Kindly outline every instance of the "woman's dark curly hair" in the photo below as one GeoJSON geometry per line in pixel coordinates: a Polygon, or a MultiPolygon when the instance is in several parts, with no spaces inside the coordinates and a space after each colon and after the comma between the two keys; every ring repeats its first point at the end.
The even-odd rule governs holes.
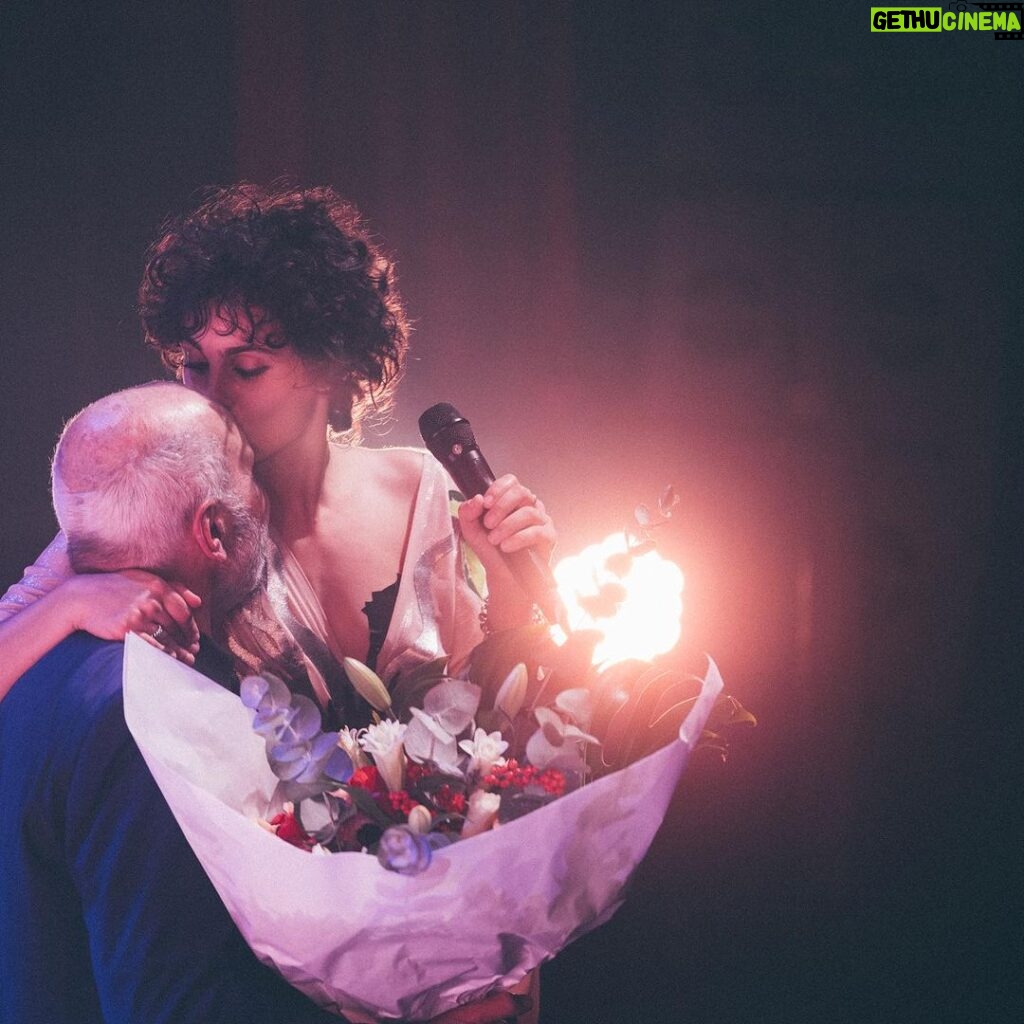
{"type": "Polygon", "coordinates": [[[403,365],[409,327],[395,284],[393,264],[372,241],[356,209],[327,187],[266,189],[248,183],[210,191],[200,206],[187,216],[170,220],[148,252],[138,299],[147,343],[159,349],[165,365],[179,373],[183,360],[182,343],[202,333],[215,312],[230,318],[232,325],[259,323],[258,310],[280,327],[280,338],[272,337],[264,343],[275,347],[287,344],[309,361],[339,365],[338,409],[331,414],[334,429],[351,430],[368,404],[380,413],[386,410],[403,365]]]}

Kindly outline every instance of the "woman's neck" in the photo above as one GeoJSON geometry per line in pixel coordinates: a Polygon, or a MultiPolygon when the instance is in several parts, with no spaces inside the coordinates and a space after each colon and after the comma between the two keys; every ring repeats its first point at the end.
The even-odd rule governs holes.
{"type": "Polygon", "coordinates": [[[271,525],[284,539],[308,535],[315,523],[322,496],[327,469],[330,459],[330,448],[325,431],[318,439],[308,435],[257,464],[254,471],[256,478],[265,491],[269,500],[271,525]]]}

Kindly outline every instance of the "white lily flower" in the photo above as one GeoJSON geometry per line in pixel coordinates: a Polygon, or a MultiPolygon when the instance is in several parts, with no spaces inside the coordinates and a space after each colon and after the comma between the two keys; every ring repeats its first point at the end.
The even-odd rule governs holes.
{"type": "Polygon", "coordinates": [[[489,734],[481,728],[476,728],[472,740],[464,740],[459,743],[459,748],[470,756],[470,762],[468,768],[468,773],[477,772],[481,775],[486,775],[502,756],[509,745],[497,731],[489,734]]]}
{"type": "Polygon", "coordinates": [[[405,724],[390,720],[386,720],[370,726],[359,735],[360,746],[371,755],[385,785],[392,791],[400,791],[403,786],[405,759],[403,740],[407,728],[405,724]]]}
{"type": "Polygon", "coordinates": [[[511,671],[503,682],[495,698],[494,705],[495,709],[506,715],[509,720],[513,720],[521,709],[527,690],[529,679],[525,663],[518,663],[511,671]]]}
{"type": "Polygon", "coordinates": [[[366,665],[353,658],[347,657],[342,660],[346,675],[359,695],[371,705],[377,712],[384,712],[391,706],[391,700],[390,695],[385,685],[378,675],[366,665]]]}
{"type": "Polygon", "coordinates": [[[493,827],[499,809],[501,798],[500,794],[478,789],[470,795],[465,822],[461,834],[461,838],[468,838],[489,830],[493,827]]]}

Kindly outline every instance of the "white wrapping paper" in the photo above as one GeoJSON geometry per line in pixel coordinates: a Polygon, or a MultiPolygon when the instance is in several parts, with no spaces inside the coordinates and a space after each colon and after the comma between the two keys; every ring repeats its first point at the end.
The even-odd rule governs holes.
{"type": "Polygon", "coordinates": [[[606,921],[621,904],[623,886],[645,853],[663,819],[673,791],[723,683],[712,663],[696,704],[680,729],[680,740],[630,766],[594,782],[497,829],[438,851],[427,871],[411,878],[387,871],[373,857],[355,852],[316,856],[295,848],[260,827],[254,818],[265,815],[277,782],[266,761],[264,741],[251,730],[251,714],[235,695],[131,635],[125,651],[124,702],[127,723],[173,813],[236,924],[258,957],[321,1005],[356,1019],[426,1019],[516,981],[576,938],[606,921]]]}

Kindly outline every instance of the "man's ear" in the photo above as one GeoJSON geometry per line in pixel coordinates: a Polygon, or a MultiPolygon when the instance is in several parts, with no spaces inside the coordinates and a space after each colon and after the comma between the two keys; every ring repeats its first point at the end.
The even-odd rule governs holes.
{"type": "Polygon", "coordinates": [[[193,519],[193,537],[203,557],[213,562],[225,562],[229,559],[226,544],[229,519],[225,507],[219,502],[213,499],[208,499],[197,510],[193,519]]]}

